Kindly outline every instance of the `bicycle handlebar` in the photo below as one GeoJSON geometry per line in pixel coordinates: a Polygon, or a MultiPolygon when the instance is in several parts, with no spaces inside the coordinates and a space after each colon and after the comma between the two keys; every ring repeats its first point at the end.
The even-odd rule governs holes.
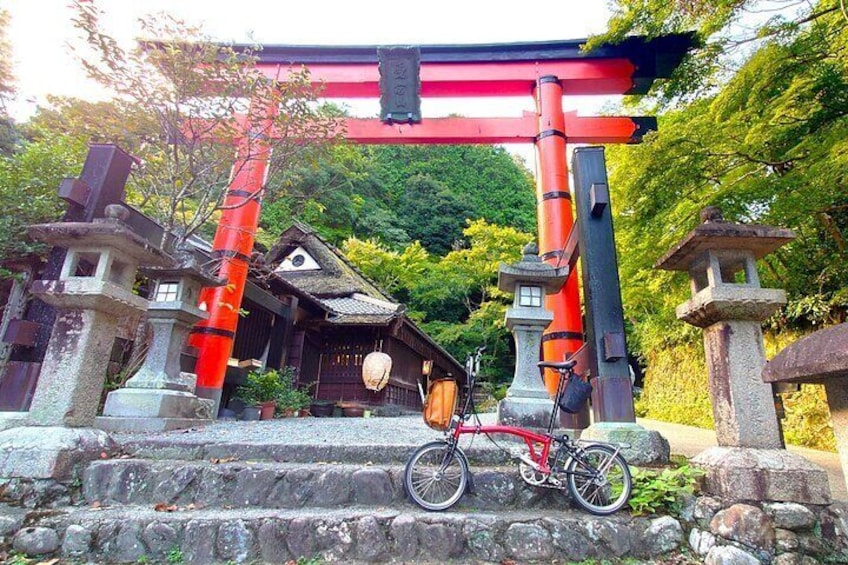
{"type": "Polygon", "coordinates": [[[537,363],[537,366],[541,368],[550,368],[558,371],[559,372],[565,372],[571,370],[577,363],[576,359],[569,360],[560,362],[550,361],[541,361],[537,363]]]}

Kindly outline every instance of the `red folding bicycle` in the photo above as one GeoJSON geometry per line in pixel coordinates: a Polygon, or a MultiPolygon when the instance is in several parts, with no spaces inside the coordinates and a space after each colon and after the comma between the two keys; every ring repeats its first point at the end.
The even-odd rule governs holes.
{"type": "Polygon", "coordinates": [[[621,446],[600,442],[574,441],[566,434],[555,436],[553,432],[560,404],[568,379],[576,377],[573,371],[576,361],[554,362],[540,362],[538,366],[552,368],[559,372],[560,378],[553,408],[546,434],[515,426],[495,425],[482,425],[474,407],[471,393],[479,370],[483,346],[468,355],[466,362],[467,381],[461,410],[452,417],[443,440],[429,442],[415,451],[407,463],[404,473],[404,486],[411,500],[424,509],[432,511],[446,510],[456,504],[465,493],[470,483],[470,475],[468,459],[458,444],[460,436],[468,434],[508,434],[522,439],[526,449],[510,456],[518,460],[521,479],[530,485],[570,491],[572,500],[579,506],[592,514],[605,515],[614,513],[626,504],[631,492],[631,476],[628,465],[621,453],[621,446]],[[472,416],[477,420],[475,424],[468,423],[472,416]]]}

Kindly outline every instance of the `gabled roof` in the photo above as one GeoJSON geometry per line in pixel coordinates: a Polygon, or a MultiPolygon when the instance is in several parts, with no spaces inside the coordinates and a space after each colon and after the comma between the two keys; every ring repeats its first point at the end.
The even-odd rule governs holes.
{"type": "Polygon", "coordinates": [[[295,221],[293,225],[282,233],[278,241],[266,255],[266,263],[273,268],[285,259],[291,252],[299,247],[303,247],[320,266],[321,270],[275,272],[276,276],[292,284],[301,290],[320,298],[332,298],[349,296],[355,292],[378,299],[392,301],[392,297],[386,293],[347,260],[339,250],[322,238],[308,225],[295,221]]]}
{"type": "Polygon", "coordinates": [[[271,276],[321,308],[328,314],[324,322],[334,325],[371,325],[386,326],[398,319],[423,341],[429,344],[445,357],[456,375],[464,375],[463,366],[405,315],[405,306],[395,300],[357,268],[334,246],[323,239],[308,225],[295,221],[293,225],[282,233],[277,242],[265,256],[265,267],[273,271],[271,276]],[[296,271],[289,270],[283,271],[274,269],[297,248],[303,248],[320,265],[320,270],[296,271]]]}

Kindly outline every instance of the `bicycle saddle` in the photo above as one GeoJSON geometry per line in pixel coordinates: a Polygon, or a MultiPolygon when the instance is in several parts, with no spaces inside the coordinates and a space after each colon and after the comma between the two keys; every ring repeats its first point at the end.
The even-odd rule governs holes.
{"type": "Polygon", "coordinates": [[[567,370],[573,368],[577,363],[576,359],[569,360],[560,362],[550,361],[541,361],[537,363],[537,367],[547,368],[551,368],[556,370],[561,371],[567,370]]]}

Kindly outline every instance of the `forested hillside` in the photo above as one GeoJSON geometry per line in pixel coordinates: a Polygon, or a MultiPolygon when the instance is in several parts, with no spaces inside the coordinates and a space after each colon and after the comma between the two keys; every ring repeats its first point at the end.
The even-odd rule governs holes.
{"type": "Polygon", "coordinates": [[[265,202],[261,225],[267,236],[271,236],[292,217],[297,217],[316,227],[326,238],[337,244],[352,236],[364,239],[374,239],[396,250],[417,240],[431,254],[442,256],[461,243],[467,219],[484,219],[488,222],[530,232],[535,231],[535,206],[532,173],[501,147],[461,145],[457,146],[368,146],[344,145],[335,148],[327,158],[318,163],[299,168],[286,178],[271,181],[285,183],[286,189],[278,191],[279,197],[265,202]]]}
{"type": "MultiPolygon", "coordinates": [[[[654,97],[636,102],[640,109],[659,113],[659,131],[637,146],[607,148],[625,308],[630,324],[630,345],[641,354],[648,367],[646,390],[640,407],[646,415],[708,426],[711,420],[700,331],[674,319],[674,307],[690,295],[686,275],[654,271],[651,264],[696,225],[699,210],[708,205],[720,206],[728,220],[793,228],[798,238],[759,263],[763,286],[787,289],[790,304],[766,323],[768,356],[805,333],[827,324],[845,322],[848,305],[848,260],[845,239],[848,234],[848,16],[837,0],[807,3],[771,2],[772,12],[765,13],[764,3],[742,1],[669,3],[624,0],[611,24],[611,37],[624,33],[661,33],[696,28],[704,45],[654,97]]],[[[817,386],[786,398],[788,420],[785,424],[789,440],[826,446],[833,445],[823,393],[817,386]]]]}

